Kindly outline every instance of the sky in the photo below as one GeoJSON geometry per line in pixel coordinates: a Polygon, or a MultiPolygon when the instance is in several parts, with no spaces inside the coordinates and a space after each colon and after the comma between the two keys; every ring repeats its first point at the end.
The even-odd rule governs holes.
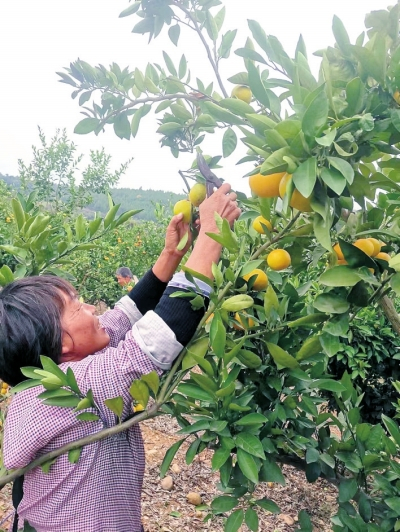
{"type": "MultiPolygon", "coordinates": [[[[79,57],[93,65],[102,64],[107,66],[114,62],[123,67],[144,69],[148,62],[163,63],[162,50],[166,50],[177,65],[183,52],[194,80],[197,76],[206,84],[215,80],[204,50],[193,32],[187,29],[182,30],[178,49],[170,42],[165,28],[160,36],[149,44],[147,37],[131,33],[132,26],[138,21],[136,15],[120,19],[117,15],[129,5],[128,0],[70,0],[63,2],[44,0],[0,0],[0,99],[1,103],[0,128],[0,173],[14,175],[18,173],[18,158],[28,164],[32,159],[32,145],[39,146],[38,125],[50,140],[56,130],[66,128],[69,138],[77,144],[79,153],[86,154],[91,150],[104,148],[112,157],[113,169],[133,157],[127,173],[121,178],[119,186],[179,192],[183,191],[183,183],[177,171],[189,168],[194,158],[193,154],[182,154],[176,160],[167,148],[161,148],[159,143],[161,136],[155,132],[157,127],[156,118],[149,115],[142,121],[137,138],[129,141],[117,139],[110,126],[105,134],[75,135],[73,131],[76,124],[83,118],[77,101],[71,99],[72,87],[58,82],[57,71],[61,71],[79,57]]],[[[227,11],[222,33],[237,28],[238,33],[232,50],[241,47],[250,33],[246,19],[256,19],[268,33],[277,36],[289,54],[293,55],[298,38],[302,33],[309,54],[334,43],[331,27],[334,13],[342,20],[353,42],[364,29],[364,15],[372,10],[385,9],[390,0],[378,0],[319,2],[312,0],[281,0],[275,3],[264,0],[225,0],[227,11]]],[[[217,173],[237,190],[248,193],[247,179],[241,177],[251,169],[251,163],[237,166],[236,162],[246,153],[242,146],[229,157],[220,161],[223,166],[217,173]]],[[[244,69],[243,60],[232,53],[230,58],[221,62],[222,77],[226,78],[244,69]]],[[[221,141],[212,137],[202,145],[205,154],[222,155],[221,141]]],[[[316,57],[311,63],[317,73],[319,61],[316,57]]],[[[89,163],[86,155],[82,163],[89,163]]]]}

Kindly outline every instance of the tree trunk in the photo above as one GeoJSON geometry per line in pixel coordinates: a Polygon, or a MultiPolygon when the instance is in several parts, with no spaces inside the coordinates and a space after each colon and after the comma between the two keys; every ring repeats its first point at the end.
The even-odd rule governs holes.
{"type": "Polygon", "coordinates": [[[379,304],[388,320],[389,320],[395,332],[400,335],[400,317],[396,310],[392,301],[388,296],[384,296],[379,300],[379,304]]]}

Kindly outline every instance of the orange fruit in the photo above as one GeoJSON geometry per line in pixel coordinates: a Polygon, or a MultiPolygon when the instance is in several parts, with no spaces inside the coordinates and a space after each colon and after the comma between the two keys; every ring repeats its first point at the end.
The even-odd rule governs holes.
{"type": "Polygon", "coordinates": [[[393,99],[397,102],[396,103],[400,105],[400,94],[399,90],[396,90],[393,95],[393,99]]]}
{"type": "Polygon", "coordinates": [[[338,242],[334,247],[333,245],[333,249],[337,256],[339,260],[344,260],[344,256],[339,244],[338,242]]]}
{"type": "MultiPolygon", "coordinates": [[[[290,206],[302,212],[312,212],[311,204],[310,199],[305,197],[296,189],[294,189],[293,192],[290,203],[290,206]]],[[[287,187],[290,180],[292,179],[292,175],[286,173],[282,179],[279,185],[279,194],[282,199],[286,192],[287,187]]]]}
{"type": "Polygon", "coordinates": [[[248,86],[244,85],[237,85],[232,89],[231,96],[233,97],[241,100],[249,104],[251,102],[252,98],[252,92],[250,88],[248,86]]]}
{"type": "Polygon", "coordinates": [[[270,198],[279,196],[279,185],[283,176],[285,175],[285,172],[278,173],[267,175],[263,175],[259,173],[249,176],[249,185],[252,192],[259,197],[264,198],[270,198]]]}
{"type": "Polygon", "coordinates": [[[374,238],[371,237],[366,239],[372,243],[374,247],[374,251],[372,255],[370,256],[374,257],[380,252],[382,245],[380,241],[374,238]]]}
{"type": "Polygon", "coordinates": [[[291,263],[291,256],[286,250],[282,249],[276,249],[269,253],[267,257],[267,263],[270,268],[276,271],[280,271],[289,267],[291,263]]]}
{"type": "Polygon", "coordinates": [[[368,240],[370,239],[359,239],[355,241],[353,245],[361,250],[366,254],[371,257],[374,252],[375,247],[373,243],[368,240]]]}
{"type": "Polygon", "coordinates": [[[266,274],[262,270],[258,269],[253,269],[251,272],[243,276],[244,281],[248,281],[251,277],[256,276],[256,278],[253,284],[252,289],[252,290],[256,291],[260,291],[265,289],[267,287],[268,283],[268,278],[266,274]]]}
{"type": "Polygon", "coordinates": [[[200,183],[196,183],[190,190],[189,195],[189,199],[193,206],[197,207],[203,202],[206,197],[206,193],[207,193],[205,184],[200,183]]]}
{"type": "Polygon", "coordinates": [[[174,215],[179,215],[177,214],[183,213],[183,221],[186,223],[190,223],[191,219],[192,211],[192,205],[190,201],[188,200],[179,200],[174,206],[173,211],[174,215]]]}
{"type": "Polygon", "coordinates": [[[241,330],[251,328],[255,326],[255,322],[252,318],[242,317],[236,312],[234,316],[234,319],[242,325],[235,324],[234,322],[233,327],[237,330],[241,330]]]}
{"type": "Polygon", "coordinates": [[[391,258],[389,254],[384,252],[380,252],[373,258],[383,260],[389,262],[389,261],[391,258]]]}
{"type": "Polygon", "coordinates": [[[269,231],[272,231],[272,226],[271,222],[262,216],[257,216],[254,220],[252,224],[253,228],[259,233],[261,234],[265,234],[264,228],[262,224],[267,227],[269,231]]]}

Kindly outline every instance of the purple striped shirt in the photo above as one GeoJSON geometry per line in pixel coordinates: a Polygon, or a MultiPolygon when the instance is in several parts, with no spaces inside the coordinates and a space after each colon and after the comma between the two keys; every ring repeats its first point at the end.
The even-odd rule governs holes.
{"type": "MultiPolygon", "coordinates": [[[[36,397],[44,388],[34,388],[18,393],[11,402],[6,421],[4,443],[4,464],[9,469],[23,467],[36,458],[68,443],[96,432],[117,422],[115,415],[104,406],[104,400],[121,395],[124,399],[124,417],[132,411],[129,389],[131,381],[154,370],[160,373],[165,364],[165,356],[162,364],[156,365],[157,336],[165,352],[170,347],[172,361],[182,346],[170,338],[172,332],[161,319],[157,329],[156,318],[146,315],[142,318],[136,307],[127,311],[123,305],[105,313],[100,319],[111,338],[109,346],[103,350],[78,362],[61,363],[60,367],[65,371],[69,365],[73,370],[80,388],[85,394],[90,387],[100,411],[101,420],[92,422],[78,421],[72,409],[45,406],[36,397]],[[152,337],[153,344],[149,347],[146,343],[146,334],[152,337]]],[[[71,464],[66,454],[59,457],[46,475],[39,467],[25,474],[24,495],[18,509],[21,524],[24,518],[39,532],[139,532],[141,517],[140,507],[141,491],[145,462],[144,449],[140,430],[138,424],[127,431],[84,447],[77,464],[71,464]]]]}

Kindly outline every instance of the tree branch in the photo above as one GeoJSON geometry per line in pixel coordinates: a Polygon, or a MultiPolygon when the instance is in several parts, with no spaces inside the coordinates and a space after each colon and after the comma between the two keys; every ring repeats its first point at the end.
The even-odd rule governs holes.
{"type": "Polygon", "coordinates": [[[227,98],[228,94],[222,82],[221,76],[220,76],[217,64],[212,55],[211,49],[208,45],[207,41],[205,39],[200,27],[199,26],[197,20],[193,18],[192,13],[181,4],[175,0],[171,3],[178,8],[183,11],[193,24],[195,30],[202,42],[206,50],[208,58],[214,71],[216,77],[220,88],[225,98],[227,98]]]}
{"type": "Polygon", "coordinates": [[[46,454],[41,456],[30,463],[25,467],[14,470],[6,475],[0,477],[0,488],[2,488],[8,483],[14,480],[20,476],[33,469],[70,451],[101,440],[124,431],[132,427],[145,419],[150,419],[156,416],[161,405],[158,403],[154,403],[149,409],[142,412],[122,423],[108,428],[67,444],[46,454]]]}

